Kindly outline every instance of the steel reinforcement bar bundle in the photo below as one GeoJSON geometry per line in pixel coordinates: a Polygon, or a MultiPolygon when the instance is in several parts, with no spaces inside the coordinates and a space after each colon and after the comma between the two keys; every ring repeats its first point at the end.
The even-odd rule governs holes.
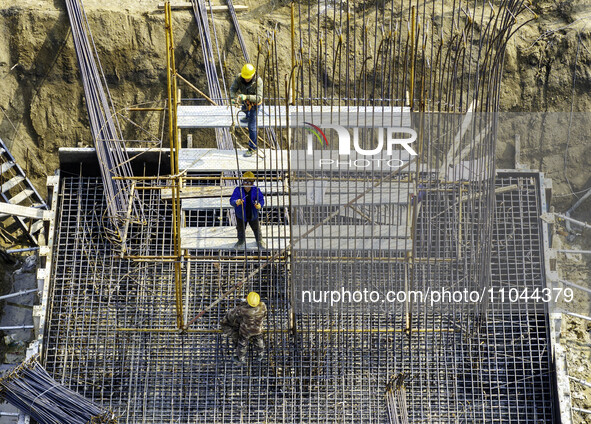
{"type": "Polygon", "coordinates": [[[127,217],[131,193],[131,184],[130,180],[121,179],[117,180],[112,177],[132,177],[132,171],[116,115],[110,110],[113,106],[104,75],[97,53],[84,9],[81,0],[66,0],[66,4],[71,26],[74,44],[83,84],[92,137],[94,142],[107,199],[107,209],[116,241],[122,238],[122,228],[127,217]]]}
{"type": "MultiPolygon", "coordinates": [[[[198,28],[200,37],[209,92],[210,97],[219,104],[229,104],[224,98],[220,84],[220,79],[216,67],[210,28],[207,15],[207,8],[204,0],[192,0],[193,9],[195,18],[198,28]]],[[[237,38],[245,61],[250,63],[250,56],[247,50],[245,41],[239,26],[235,10],[232,2],[228,0],[228,8],[236,33],[237,38]]],[[[223,149],[233,149],[234,147],[230,133],[226,128],[221,130],[216,130],[216,136],[218,148],[223,149]]],[[[276,141],[275,131],[271,128],[266,127],[265,131],[272,145],[274,145],[276,141]]],[[[213,33],[217,46],[217,39],[215,27],[215,23],[212,18],[213,33]]],[[[226,83],[222,72],[221,79],[222,83],[226,83]]],[[[218,49],[218,58],[220,58],[220,69],[221,67],[221,59],[218,49]]],[[[255,63],[258,69],[258,63],[255,63]]]]}
{"type": "Polygon", "coordinates": [[[36,355],[13,370],[0,380],[0,393],[5,400],[23,412],[34,418],[36,422],[43,424],[51,424],[55,423],[66,424],[108,423],[113,424],[117,422],[115,415],[110,411],[59,384],[47,372],[39,363],[36,355]]]}
{"type": "MultiPolygon", "coordinates": [[[[204,2],[193,0],[192,4],[201,42],[204,62],[204,66],[209,90],[209,96],[215,101],[222,105],[224,97],[219,82],[219,78],[215,64],[215,59],[208,21],[206,8],[204,2]]],[[[228,129],[216,129],[216,138],[219,149],[229,150],[234,148],[231,136],[228,129]]]]}

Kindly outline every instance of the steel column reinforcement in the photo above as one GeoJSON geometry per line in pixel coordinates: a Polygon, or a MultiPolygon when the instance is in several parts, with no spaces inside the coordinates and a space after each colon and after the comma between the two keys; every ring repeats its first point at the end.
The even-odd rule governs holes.
{"type": "Polygon", "coordinates": [[[124,241],[124,228],[132,218],[138,219],[136,205],[133,205],[134,217],[128,212],[132,197],[130,180],[112,178],[122,176],[129,177],[133,175],[119,124],[114,109],[103,71],[98,57],[88,22],[81,0],[66,0],[66,5],[70,21],[73,39],[84,89],[85,99],[89,118],[91,133],[95,146],[107,198],[107,207],[106,216],[111,224],[110,229],[113,241],[120,244],[124,241]]]}

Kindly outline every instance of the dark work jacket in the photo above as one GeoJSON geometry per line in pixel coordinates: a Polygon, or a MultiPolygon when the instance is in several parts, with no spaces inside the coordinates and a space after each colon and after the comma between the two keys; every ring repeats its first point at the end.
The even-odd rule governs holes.
{"type": "Polygon", "coordinates": [[[252,203],[251,214],[252,220],[258,219],[258,210],[253,206],[256,200],[262,206],[264,206],[264,198],[263,194],[260,189],[253,185],[249,193],[246,192],[242,186],[236,187],[230,199],[230,204],[234,207],[235,213],[237,218],[241,220],[246,221],[243,210],[246,206],[246,196],[250,194],[252,203]],[[241,198],[244,202],[243,205],[237,206],[236,201],[241,198]]]}
{"type": "Polygon", "coordinates": [[[243,94],[247,95],[247,100],[255,104],[260,105],[263,100],[263,83],[262,78],[256,76],[248,83],[244,80],[240,74],[238,74],[232,84],[230,88],[230,97],[233,98],[237,97],[238,94],[243,94]]]}
{"type": "Polygon", "coordinates": [[[238,332],[240,336],[248,338],[261,334],[263,330],[263,322],[267,314],[267,308],[264,302],[261,301],[257,307],[252,307],[245,301],[242,302],[226,314],[220,323],[221,327],[225,334],[231,335],[234,332],[238,332]]]}

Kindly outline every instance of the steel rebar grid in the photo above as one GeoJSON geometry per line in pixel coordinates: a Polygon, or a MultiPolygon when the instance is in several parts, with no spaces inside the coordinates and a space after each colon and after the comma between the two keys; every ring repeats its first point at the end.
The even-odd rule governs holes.
{"type": "MultiPolygon", "coordinates": [[[[469,316],[414,313],[412,327],[454,330],[413,334],[371,331],[358,332],[354,329],[404,329],[402,309],[392,315],[338,312],[332,313],[304,313],[296,315],[297,336],[279,330],[289,328],[288,295],[285,261],[267,269],[260,279],[235,298],[226,301],[199,322],[199,329],[216,329],[220,318],[249,288],[259,291],[270,308],[267,329],[268,358],[259,368],[253,364],[244,370],[231,365],[228,345],[219,333],[191,334],[150,334],[117,332],[117,328],[175,328],[173,273],[171,264],[145,264],[138,270],[135,263],[115,259],[110,245],[101,234],[101,210],[106,206],[98,178],[66,178],[61,185],[57,261],[54,273],[45,363],[57,380],[85,396],[123,412],[126,422],[160,422],[172,416],[183,422],[293,421],[332,422],[386,421],[384,391],[388,378],[399,372],[408,373],[407,402],[410,422],[418,420],[447,421],[455,417],[488,422],[534,422],[550,420],[552,412],[547,326],[544,315],[518,307],[493,310],[478,338],[468,337],[469,316]]],[[[515,287],[538,287],[542,279],[536,180],[525,177],[509,177],[499,181],[499,185],[519,184],[520,189],[497,196],[492,280],[494,284],[515,287]]],[[[248,271],[242,262],[191,262],[188,313],[194,313],[219,295],[237,277],[248,271]]],[[[146,189],[143,200],[152,219],[151,234],[143,234],[139,225],[131,230],[131,245],[148,242],[150,253],[172,253],[170,238],[172,220],[169,207],[146,189]]],[[[375,284],[390,287],[394,279],[400,287],[403,263],[390,272],[386,263],[376,275],[385,275],[375,284]]],[[[454,272],[450,267],[427,271],[433,275],[432,288],[447,284],[454,272]]],[[[359,269],[351,265],[359,275],[369,275],[371,266],[359,269]]],[[[427,225],[430,212],[419,217],[419,225],[427,225]]],[[[446,202],[432,202],[440,209],[445,210],[446,202]]],[[[188,226],[197,222],[188,217],[188,226]]]]}

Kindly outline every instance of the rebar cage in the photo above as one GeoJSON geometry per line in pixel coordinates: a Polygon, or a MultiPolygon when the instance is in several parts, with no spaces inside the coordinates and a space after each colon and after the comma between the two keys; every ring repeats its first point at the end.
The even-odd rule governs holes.
{"type": "MultiPolygon", "coordinates": [[[[391,377],[405,372],[409,422],[551,422],[554,411],[552,401],[552,370],[549,354],[548,321],[544,312],[519,303],[502,307],[494,305],[475,333],[471,327],[473,313],[460,307],[428,310],[415,305],[408,319],[401,309],[389,312],[340,309],[291,313],[289,301],[292,288],[285,260],[268,266],[246,290],[257,290],[270,309],[265,334],[267,357],[260,365],[249,357],[249,365],[242,368],[231,363],[230,346],[217,330],[220,319],[244,293],[223,301],[184,335],[175,330],[173,264],[120,260],[102,231],[105,200],[98,177],[63,177],[60,191],[55,257],[43,359],[49,373],[66,386],[118,412],[123,422],[387,422],[386,387],[391,377]]],[[[492,245],[491,287],[543,288],[543,248],[541,238],[539,179],[534,175],[500,175],[495,186],[518,188],[496,195],[492,245]]],[[[219,297],[242,274],[259,265],[255,262],[236,261],[228,251],[214,260],[191,261],[185,264],[188,317],[219,297]]],[[[151,231],[133,231],[138,246],[145,242],[145,254],[170,252],[170,211],[157,191],[145,192],[146,214],[151,220],[151,231]]],[[[430,279],[433,288],[446,283],[453,270],[442,265],[430,279]]],[[[444,212],[446,204],[434,202],[418,216],[418,226],[425,225],[436,208],[444,212]]],[[[381,284],[387,285],[405,264],[386,262],[378,267],[393,269],[381,284]]]]}
{"type": "MultiPolygon", "coordinates": [[[[487,295],[490,289],[544,289],[540,183],[537,174],[495,175],[494,158],[498,103],[504,48],[526,3],[503,0],[494,5],[476,1],[463,4],[399,2],[304,2],[292,4],[292,66],[286,76],[281,70],[275,30],[258,43],[256,64],[264,78],[265,102],[279,118],[281,110],[289,112],[286,124],[267,122],[264,113],[258,123],[269,131],[259,141],[263,157],[249,165],[267,199],[260,219],[267,248],[232,250],[234,215],[221,186],[244,169],[236,151],[231,152],[232,167],[178,169],[178,149],[171,155],[174,178],[145,180],[134,185],[133,207],[142,213],[128,215],[123,258],[107,237],[105,215],[107,204],[100,179],[82,175],[61,178],[50,301],[44,341],[44,364],[57,381],[116,411],[124,422],[340,422],[524,422],[551,422],[554,414],[546,305],[496,301],[487,295]],[[266,355],[260,364],[250,357],[243,368],[232,363],[230,345],[220,332],[219,321],[250,289],[258,292],[269,307],[265,333],[266,355]],[[424,296],[447,289],[482,294],[477,301],[430,302],[415,298],[385,302],[306,301],[307,292],[361,292],[366,289],[383,295],[390,292],[424,296]],[[179,180],[198,185],[197,177],[220,177],[202,182],[219,190],[219,201],[181,203],[179,180]],[[347,153],[354,166],[321,168],[322,160],[340,160],[347,153]],[[392,150],[385,144],[412,130],[416,136],[410,148],[403,140],[392,150]],[[368,158],[385,158],[397,164],[386,169],[368,158]],[[245,278],[245,285],[227,297],[228,290],[245,278]],[[199,319],[199,312],[220,301],[199,319]],[[179,323],[189,323],[182,332],[179,323]]],[[[203,40],[208,33],[205,2],[193,0],[203,40]]],[[[236,128],[217,130],[219,149],[231,149],[236,128]]],[[[170,54],[173,44],[170,8],[167,4],[167,38],[170,54]]],[[[206,60],[209,85],[214,83],[215,63],[206,60]]],[[[178,140],[178,129],[171,118],[171,140],[178,140]]],[[[211,40],[203,42],[204,56],[212,54],[211,40]]],[[[176,73],[173,59],[168,58],[169,77],[176,73]]],[[[218,88],[213,101],[226,102],[218,88]]],[[[170,116],[176,115],[176,107],[169,97],[170,116]]]]}

